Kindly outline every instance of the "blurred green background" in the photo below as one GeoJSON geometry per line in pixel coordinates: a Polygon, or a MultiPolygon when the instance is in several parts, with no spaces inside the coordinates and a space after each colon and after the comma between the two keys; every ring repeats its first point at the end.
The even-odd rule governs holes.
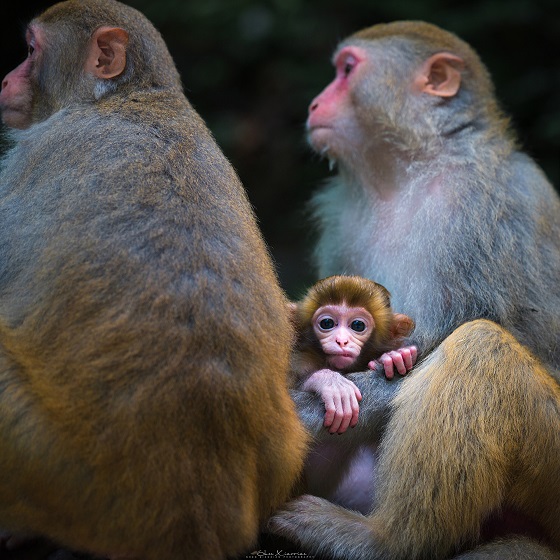
{"type": "MultiPolygon", "coordinates": [[[[312,239],[304,213],[305,204],[311,193],[329,173],[327,165],[311,153],[305,142],[303,134],[308,104],[333,76],[329,58],[338,41],[355,30],[377,23],[401,19],[422,19],[439,25],[458,34],[477,50],[493,75],[499,97],[505,110],[511,115],[524,147],[540,164],[557,188],[560,183],[560,2],[556,0],[463,0],[452,2],[441,0],[229,0],[129,0],[129,4],[143,11],[162,33],[181,73],[187,95],[209,126],[223,150],[237,170],[248,192],[278,268],[282,284],[291,296],[297,297],[315,276],[308,258],[312,239]]],[[[11,16],[3,15],[1,75],[19,63],[27,54],[23,34],[26,21],[51,3],[43,1],[10,3],[11,16]]]]}

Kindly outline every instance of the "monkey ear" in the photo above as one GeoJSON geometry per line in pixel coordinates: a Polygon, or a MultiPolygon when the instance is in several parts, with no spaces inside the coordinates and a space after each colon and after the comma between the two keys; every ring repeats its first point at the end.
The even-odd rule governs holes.
{"type": "Polygon", "coordinates": [[[461,71],[464,67],[464,61],[459,57],[446,52],[434,54],[423,64],[415,82],[420,91],[432,95],[443,97],[451,97],[457,94],[461,84],[461,71]]]}
{"type": "Polygon", "coordinates": [[[128,32],[120,28],[103,26],[97,29],[94,33],[91,40],[85,66],[86,71],[101,79],[109,79],[118,76],[124,71],[126,64],[126,50],[129,38],[128,32]]]}
{"type": "Polygon", "coordinates": [[[297,324],[297,318],[298,304],[294,302],[289,301],[287,304],[288,308],[289,316],[290,319],[294,325],[297,324]]]}
{"type": "Polygon", "coordinates": [[[391,338],[394,339],[399,339],[407,336],[411,333],[414,328],[415,324],[413,320],[406,315],[398,313],[394,313],[393,316],[393,320],[390,328],[391,338]]]}

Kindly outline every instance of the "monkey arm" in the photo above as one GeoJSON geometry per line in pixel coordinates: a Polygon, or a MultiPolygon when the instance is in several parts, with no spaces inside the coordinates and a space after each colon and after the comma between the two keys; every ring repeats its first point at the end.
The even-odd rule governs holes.
{"type": "MultiPolygon", "coordinates": [[[[353,447],[360,444],[375,443],[380,440],[383,430],[390,416],[392,400],[397,393],[403,378],[398,376],[391,380],[387,380],[380,368],[373,371],[359,372],[350,374],[346,377],[356,384],[362,393],[358,423],[354,428],[346,431],[340,439],[342,443],[353,447]]],[[[300,418],[307,430],[317,443],[329,441],[332,435],[324,426],[324,403],[317,393],[298,390],[292,390],[291,394],[297,408],[300,418]]]]}
{"type": "Polygon", "coordinates": [[[348,427],[353,427],[358,423],[359,409],[359,402],[362,398],[361,394],[355,385],[339,372],[327,368],[323,368],[312,373],[298,388],[320,395],[325,407],[324,426],[328,428],[330,433],[344,433],[348,427]]]}

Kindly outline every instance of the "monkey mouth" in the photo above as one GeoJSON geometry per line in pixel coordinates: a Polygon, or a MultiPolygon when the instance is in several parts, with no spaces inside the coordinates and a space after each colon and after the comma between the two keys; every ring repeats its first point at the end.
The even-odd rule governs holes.
{"type": "Polygon", "coordinates": [[[307,136],[309,140],[315,136],[323,134],[328,134],[332,132],[332,127],[318,124],[318,125],[307,126],[307,136]]]}
{"type": "Polygon", "coordinates": [[[306,125],[307,133],[310,134],[318,130],[325,129],[330,130],[332,127],[328,125],[320,124],[321,123],[318,124],[306,125]]]}
{"type": "Polygon", "coordinates": [[[349,365],[354,361],[355,357],[351,353],[347,352],[343,352],[339,353],[328,354],[328,363],[336,369],[340,369],[345,367],[349,365]]]}

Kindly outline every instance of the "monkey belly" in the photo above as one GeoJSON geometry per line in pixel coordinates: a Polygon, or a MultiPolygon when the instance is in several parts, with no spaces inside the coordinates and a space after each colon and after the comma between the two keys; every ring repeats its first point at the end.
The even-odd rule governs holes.
{"type": "MultiPolygon", "coordinates": [[[[376,462],[376,447],[372,445],[364,445],[359,447],[354,451],[344,452],[336,442],[317,445],[308,455],[305,467],[305,474],[308,493],[321,497],[346,508],[367,514],[371,511],[374,497],[374,477],[376,462]]],[[[341,435],[332,437],[345,437],[341,435]]]]}

